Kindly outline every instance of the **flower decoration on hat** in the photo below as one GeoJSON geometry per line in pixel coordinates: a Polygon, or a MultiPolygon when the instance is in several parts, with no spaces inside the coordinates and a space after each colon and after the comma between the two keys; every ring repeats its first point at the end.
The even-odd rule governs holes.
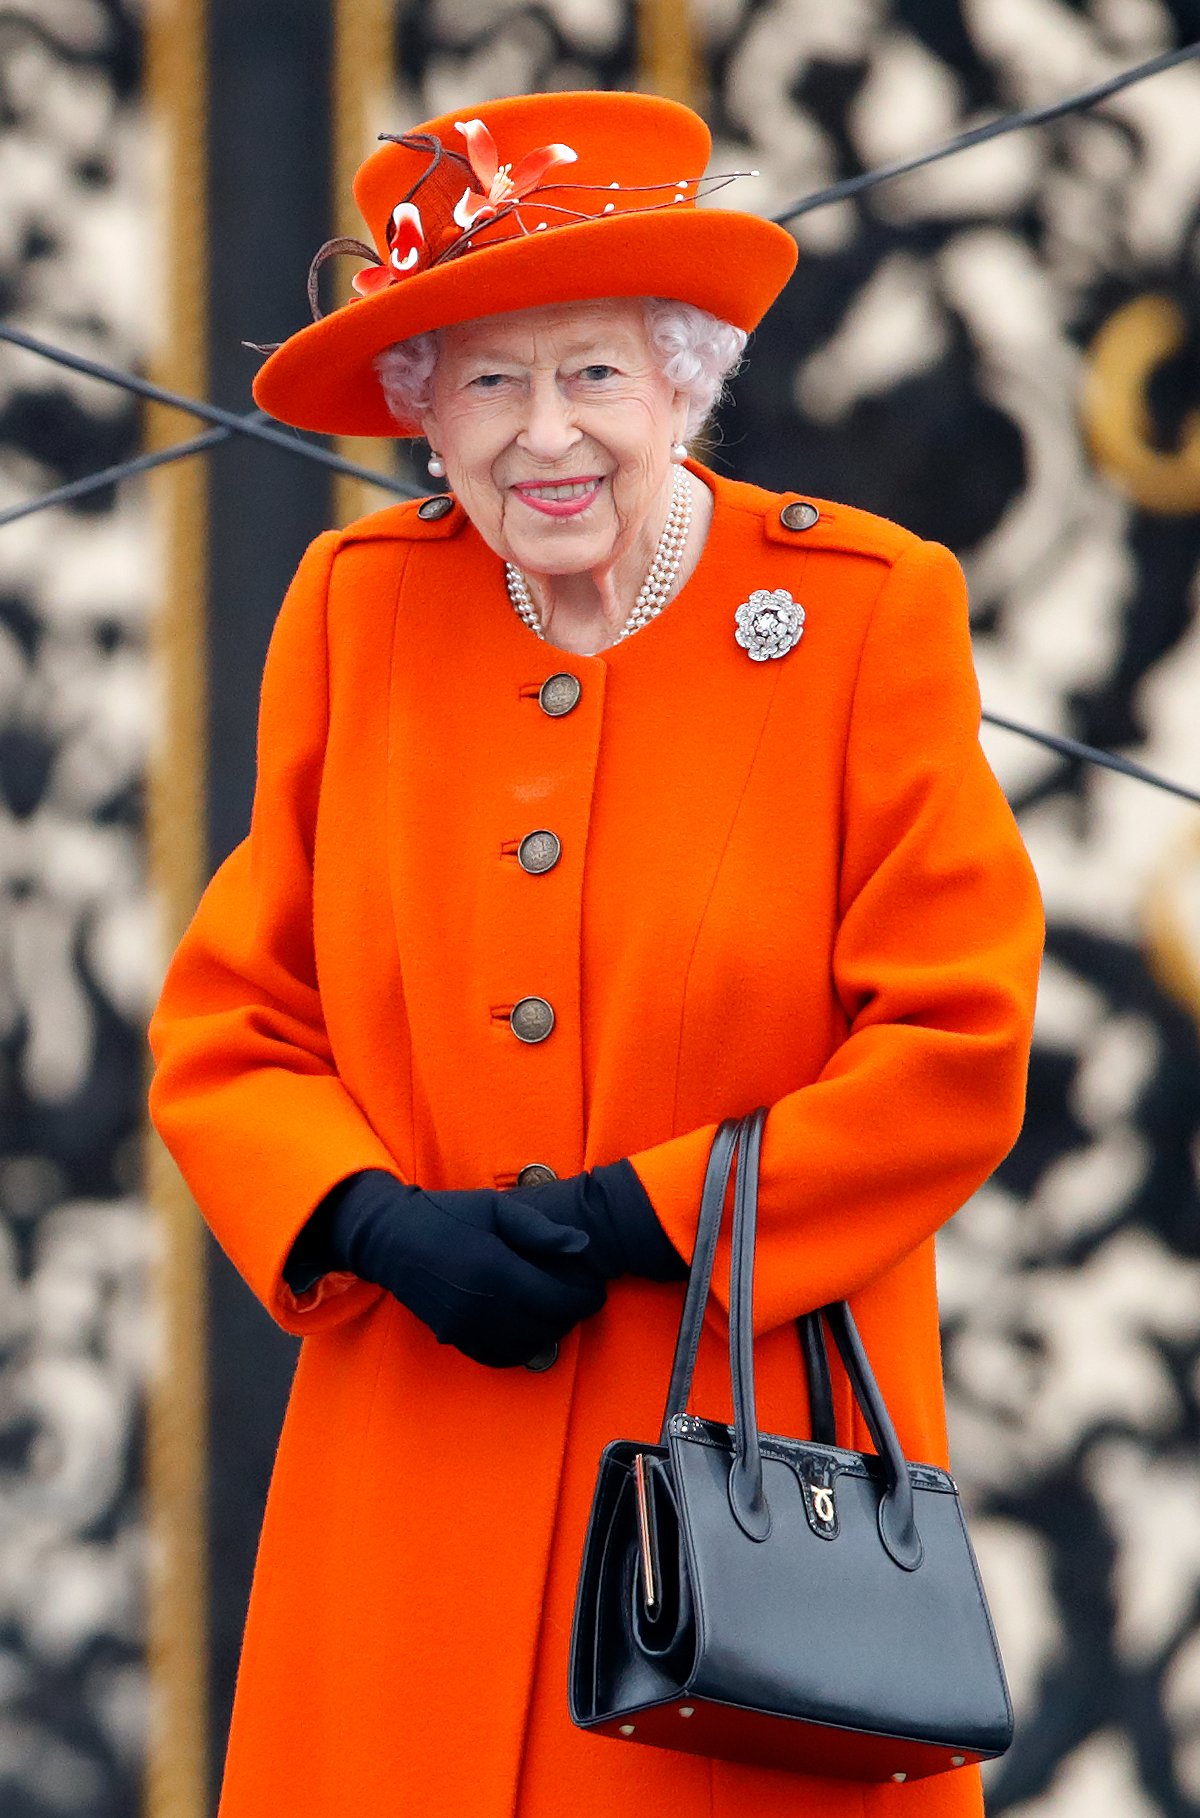
{"type": "Polygon", "coordinates": [[[755,662],[781,658],[797,644],[802,636],[805,619],[804,609],[786,589],[757,589],[735,610],[736,641],[755,662]]]}
{"type": "Polygon", "coordinates": [[[359,295],[369,295],[386,288],[400,275],[415,267],[425,242],[425,236],[419,210],[414,203],[405,201],[396,205],[392,213],[389,226],[389,260],[369,266],[353,276],[352,286],[359,295]]]}
{"type": "Polygon", "coordinates": [[[559,166],[577,162],[577,152],[567,144],[555,143],[540,147],[528,153],[514,165],[500,162],[497,148],[491,133],[481,119],[456,123],[456,130],[465,137],[470,165],[479,186],[478,193],[467,187],[453,210],[453,219],[465,232],[509,210],[537,189],[548,172],[559,166]]]}

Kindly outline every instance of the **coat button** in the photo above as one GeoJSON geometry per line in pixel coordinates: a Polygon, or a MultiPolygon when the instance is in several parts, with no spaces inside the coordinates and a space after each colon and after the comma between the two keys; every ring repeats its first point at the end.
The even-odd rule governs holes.
{"type": "Polygon", "coordinates": [[[517,1188],[529,1188],[543,1185],[558,1179],[557,1172],[546,1163],[533,1162],[523,1166],[517,1174],[515,1184],[517,1188]]]}
{"type": "Polygon", "coordinates": [[[543,711],[551,717],[561,717],[569,713],[577,705],[582,692],[580,680],[570,672],[557,672],[545,680],[539,690],[538,699],[543,711]]]}
{"type": "Polygon", "coordinates": [[[555,1025],[555,1013],[549,1002],[538,996],[529,996],[520,1000],[514,1005],[509,1018],[511,1028],[518,1039],[527,1044],[537,1044],[547,1039],[555,1025]]]}
{"type": "Polygon", "coordinates": [[[517,853],[518,862],[526,872],[535,875],[549,871],[557,864],[561,855],[561,842],[551,830],[539,829],[529,833],[521,840],[517,853]]]}
{"type": "Polygon", "coordinates": [[[819,521],[819,510],[812,504],[805,501],[792,501],[785,505],[780,512],[781,521],[788,530],[800,532],[811,528],[819,521]]]}
{"type": "Polygon", "coordinates": [[[449,495],[443,494],[429,497],[423,500],[417,509],[417,516],[423,520],[434,521],[441,519],[453,509],[453,499],[449,495]]]}
{"type": "Polygon", "coordinates": [[[557,1360],[559,1353],[559,1347],[557,1342],[552,1342],[550,1346],[537,1353],[525,1363],[524,1367],[528,1370],[539,1373],[549,1370],[557,1360]]]}

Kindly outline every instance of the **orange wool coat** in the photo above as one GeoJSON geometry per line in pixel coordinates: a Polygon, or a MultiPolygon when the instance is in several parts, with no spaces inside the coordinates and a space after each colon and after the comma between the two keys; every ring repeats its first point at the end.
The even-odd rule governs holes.
{"type": "MultiPolygon", "coordinates": [[[[910,1458],[945,1462],[932,1235],[1001,1160],[1020,1126],[1042,926],[1037,887],[1010,813],[982,754],[962,576],[949,552],[861,511],[823,503],[814,528],[789,530],[776,495],[696,469],[717,500],[699,567],[660,619],[599,656],[577,657],[543,644],[514,615],[495,559],[459,510],[432,522],[405,503],[318,538],[305,555],[275,626],[263,682],[252,830],[210,884],[171,965],[152,1024],[152,1115],[220,1242],[277,1321],[304,1339],[264,1521],[225,1777],[221,1818],[609,1818],[624,1811],[713,1818],[958,1818],[981,1810],[973,1769],[906,1786],[861,1788],[588,1737],[569,1724],[565,1672],[574,1585],[597,1459],[610,1438],[657,1436],[682,1288],[623,1279],[544,1375],[470,1363],[375,1286],[336,1276],[297,1302],[280,1268],[307,1214],[340,1177],[373,1166],[434,1187],[506,1185],[532,1160],[565,1174],[630,1155],[676,1248],[689,1256],[699,1185],[715,1120],[767,1103],[756,1307],[761,1424],[769,1432],[807,1432],[804,1377],[792,1315],[848,1294],[910,1458]],[[784,659],[753,663],[733,640],[733,612],[752,588],[787,588],[808,612],[802,640],[784,659]],[[557,1022],[539,1046],[516,1040],[507,1013],[527,993],[549,999],[557,1022]],[[529,876],[514,856],[524,833],[544,826],[562,840],[559,864],[529,876]],[[562,718],[543,712],[537,690],[556,670],[580,679],[579,703],[562,718]]],[[[730,1417],[719,1311],[702,1342],[694,1409],[730,1417]]],[[[843,1439],[868,1444],[838,1373],[843,1439]]]]}

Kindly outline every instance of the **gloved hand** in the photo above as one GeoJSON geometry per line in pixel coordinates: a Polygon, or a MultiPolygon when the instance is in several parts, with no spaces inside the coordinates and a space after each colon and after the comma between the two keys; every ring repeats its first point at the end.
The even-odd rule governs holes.
{"type": "MultiPolygon", "coordinates": [[[[564,1227],[587,1234],[586,1260],[608,1281],[627,1274],[660,1281],[686,1279],[689,1269],[663,1231],[651,1202],[632,1164],[626,1158],[561,1180],[553,1180],[521,1190],[523,1198],[547,1218],[564,1227]]],[[[506,1194],[499,1227],[515,1249],[523,1249],[515,1217],[507,1209],[518,1197],[506,1194]]]]}
{"type": "Polygon", "coordinates": [[[292,1288],[329,1268],[345,1269],[386,1289],[427,1325],[440,1342],[452,1344],[474,1361],[497,1368],[518,1365],[545,1351],[583,1319],[598,1311],[605,1299],[604,1277],[587,1258],[588,1240],[581,1230],[563,1226],[534,1207],[529,1197],[486,1190],[426,1190],[405,1183],[383,1170],[364,1170],[340,1183],[327,1195],[302,1232],[283,1270],[292,1288]]]}

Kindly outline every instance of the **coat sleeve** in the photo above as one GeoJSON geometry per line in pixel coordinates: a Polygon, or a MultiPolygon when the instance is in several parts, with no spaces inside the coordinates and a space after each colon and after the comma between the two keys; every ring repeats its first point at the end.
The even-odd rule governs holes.
{"type": "Polygon", "coordinates": [[[271,635],[262,684],[257,741],[257,780],[249,835],[216,871],[171,961],[148,1034],[156,1065],[149,1096],[150,1115],[217,1239],[255,1293],[285,1330],[300,1334],[341,1323],[378,1298],[381,1289],[335,1273],[298,1298],[285,1286],[280,1271],[297,1234],[325,1193],[344,1177],[366,1167],[396,1170],[391,1156],[338,1076],[323,1020],[313,941],[312,876],[314,833],[328,718],[326,599],[338,533],[330,531],[310,545],[293,580],[271,635]]]}
{"type": "MultiPolygon", "coordinates": [[[[1044,922],[1036,881],[1013,817],[978,742],[979,708],[962,571],[948,549],[917,541],[892,565],[865,633],[851,709],[844,770],[839,922],[833,953],[833,979],[849,1030],[815,1081],[798,1087],[770,1106],[762,1154],[754,1324],[760,1332],[861,1289],[932,1235],[988,1176],[1013,1145],[1021,1124],[1044,922]]],[[[675,1248],[691,1257],[697,1206],[713,1124],[630,1157],[675,1248]]],[[[723,1233],[713,1292],[727,1309],[728,1243],[723,1233]]]]}

